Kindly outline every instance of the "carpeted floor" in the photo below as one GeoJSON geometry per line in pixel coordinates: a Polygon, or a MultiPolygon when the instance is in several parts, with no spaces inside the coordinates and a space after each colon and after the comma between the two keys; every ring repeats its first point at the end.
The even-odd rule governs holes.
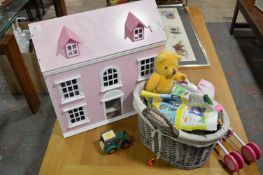
{"type": "MultiPolygon", "coordinates": [[[[9,92],[4,79],[0,71],[0,154],[4,158],[0,162],[0,171],[2,175],[11,175],[38,174],[41,163],[55,119],[55,115],[48,95],[41,95],[41,110],[36,114],[32,116],[22,96],[12,96],[9,92]]],[[[263,129],[261,126],[263,122],[261,115],[263,112],[263,100],[262,89],[263,85],[262,78],[263,72],[262,68],[263,64],[263,53],[253,39],[235,38],[228,35],[228,23],[208,23],[207,25],[226,75],[244,125],[249,139],[256,141],[263,149],[263,140],[261,134],[263,129]]],[[[263,163],[261,159],[258,164],[263,173],[263,163]]]]}
{"type": "MultiPolygon", "coordinates": [[[[243,124],[248,137],[250,141],[254,141],[263,149],[263,135],[262,137],[263,129],[262,125],[263,123],[263,72],[263,50],[259,43],[255,38],[251,37],[251,31],[242,31],[236,32],[236,37],[230,36],[228,33],[230,23],[206,23],[211,36],[225,74],[233,96],[243,124]],[[244,38],[244,35],[249,36],[244,38]]],[[[263,174],[263,160],[262,158],[258,162],[258,166],[263,174]]]]}

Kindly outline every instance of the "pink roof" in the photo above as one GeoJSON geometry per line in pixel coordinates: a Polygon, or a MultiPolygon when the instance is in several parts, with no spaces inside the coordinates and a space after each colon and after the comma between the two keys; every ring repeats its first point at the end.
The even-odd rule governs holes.
{"type": "Polygon", "coordinates": [[[63,26],[63,27],[58,40],[60,47],[62,48],[70,41],[77,42],[75,43],[80,43],[80,38],[79,40],[78,36],[65,26],[63,26]]]}
{"type": "Polygon", "coordinates": [[[147,46],[166,41],[166,36],[155,0],[144,0],[133,2],[80,13],[33,23],[29,24],[30,31],[40,66],[42,72],[49,72],[54,70],[63,69],[63,70],[73,65],[89,61],[102,60],[101,58],[119,53],[124,53],[129,50],[143,48],[143,46],[147,46]],[[124,26],[129,12],[137,16],[148,28],[149,25],[153,31],[147,30],[144,34],[144,39],[136,42],[133,42],[124,38],[125,34],[124,26]],[[81,44],[78,46],[81,54],[73,59],[66,59],[65,55],[61,54],[57,51],[61,50],[59,42],[63,45],[65,43],[64,39],[59,39],[64,26],[67,26],[67,36],[61,38],[71,38],[78,41],[81,39],[81,44]],[[70,28],[72,32],[68,32],[70,28]]]}
{"type": "Polygon", "coordinates": [[[135,27],[136,28],[138,25],[139,24],[140,24],[145,27],[146,27],[144,23],[135,16],[135,15],[130,12],[129,12],[125,23],[125,27],[130,31],[133,31],[135,27]]]}

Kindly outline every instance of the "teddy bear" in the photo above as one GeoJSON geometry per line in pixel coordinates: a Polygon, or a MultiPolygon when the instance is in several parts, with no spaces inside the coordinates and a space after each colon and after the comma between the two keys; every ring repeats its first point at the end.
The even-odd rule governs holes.
{"type": "Polygon", "coordinates": [[[155,72],[151,75],[146,84],[146,91],[148,91],[161,94],[169,94],[174,84],[174,81],[181,82],[185,80],[187,76],[185,74],[178,71],[178,65],[181,58],[182,57],[177,54],[172,52],[167,51],[163,51],[158,54],[158,55],[155,60],[154,66],[155,68],[155,72]]]}

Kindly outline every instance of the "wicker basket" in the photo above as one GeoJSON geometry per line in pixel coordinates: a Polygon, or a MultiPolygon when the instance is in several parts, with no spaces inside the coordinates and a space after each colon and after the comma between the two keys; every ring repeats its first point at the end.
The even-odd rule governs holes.
{"type": "Polygon", "coordinates": [[[136,87],[134,91],[134,98],[133,105],[135,109],[139,114],[138,119],[141,141],[142,139],[143,144],[155,153],[157,157],[162,159],[166,161],[170,164],[179,168],[188,169],[192,169],[197,168],[203,166],[207,162],[214,147],[218,139],[224,136],[227,131],[230,127],[230,123],[226,112],[223,110],[223,124],[221,128],[217,131],[213,133],[207,134],[197,134],[187,133],[183,131],[175,129],[164,117],[150,109],[145,106],[140,97],[140,93],[144,86],[145,82],[143,82],[136,87]]]}

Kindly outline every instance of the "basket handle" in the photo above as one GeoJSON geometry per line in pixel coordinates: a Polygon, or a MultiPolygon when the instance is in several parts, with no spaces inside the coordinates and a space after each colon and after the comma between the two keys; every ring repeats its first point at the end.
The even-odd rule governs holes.
{"type": "Polygon", "coordinates": [[[148,118],[146,114],[149,113],[151,115],[155,116],[159,117],[158,116],[162,118],[168,126],[172,129],[173,133],[172,132],[173,136],[173,137],[178,138],[179,136],[179,132],[166,117],[162,114],[157,111],[154,110],[148,107],[144,109],[142,113],[146,118],[148,118]]]}

